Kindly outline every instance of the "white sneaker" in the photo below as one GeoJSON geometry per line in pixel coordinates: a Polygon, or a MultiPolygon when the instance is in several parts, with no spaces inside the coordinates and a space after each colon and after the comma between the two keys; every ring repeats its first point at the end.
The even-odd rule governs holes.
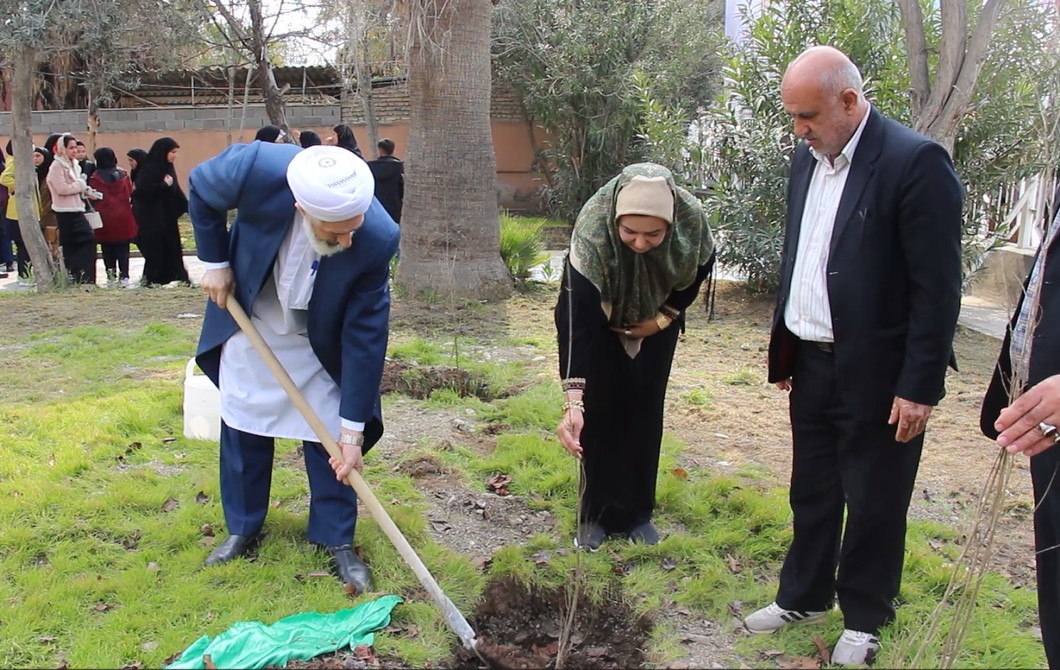
{"type": "Polygon", "coordinates": [[[128,288],[131,284],[130,279],[128,278],[123,278],[119,280],[119,285],[123,288],[128,288]]]}
{"type": "Polygon", "coordinates": [[[853,665],[868,665],[872,663],[880,648],[879,640],[876,636],[868,633],[845,629],[834,648],[831,658],[833,664],[846,666],[853,665]]]}
{"type": "Polygon", "coordinates": [[[756,611],[744,619],[744,626],[749,632],[757,634],[765,634],[772,633],[789,624],[800,623],[806,623],[822,619],[828,611],[801,611],[787,610],[781,607],[774,601],[769,605],[756,611]]]}

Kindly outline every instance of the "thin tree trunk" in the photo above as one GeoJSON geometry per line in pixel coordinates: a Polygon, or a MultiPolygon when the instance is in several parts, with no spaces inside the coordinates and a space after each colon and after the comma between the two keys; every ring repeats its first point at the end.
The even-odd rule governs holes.
{"type": "Polygon", "coordinates": [[[277,85],[268,52],[268,43],[265,31],[260,0],[251,0],[248,4],[248,8],[251,18],[252,41],[259,81],[262,87],[266,111],[271,123],[283,130],[287,142],[295,142],[287,121],[283,94],[277,85]]]}
{"type": "Polygon", "coordinates": [[[361,26],[362,30],[358,38],[358,43],[362,48],[355,60],[355,68],[358,94],[362,101],[367,132],[369,140],[369,156],[375,153],[378,141],[378,134],[377,121],[375,113],[367,39],[364,30],[365,26],[361,26]]]}
{"type": "Polygon", "coordinates": [[[16,163],[15,170],[16,189],[14,195],[18,212],[19,228],[31,260],[38,290],[41,294],[50,291],[55,285],[56,268],[38,220],[36,199],[37,177],[32,156],[33,152],[33,143],[31,131],[31,107],[35,50],[28,46],[21,46],[16,56],[12,102],[12,132],[16,163]]]}
{"type": "Polygon", "coordinates": [[[409,62],[410,120],[406,197],[402,219],[401,263],[397,282],[415,297],[429,292],[442,297],[500,299],[510,294],[513,281],[499,254],[499,219],[496,184],[496,164],[490,122],[490,40],[491,0],[406,0],[406,7],[410,10],[412,39],[409,62]]]}
{"type": "Polygon", "coordinates": [[[97,100],[98,96],[93,95],[90,88],[87,96],[89,96],[87,114],[87,124],[88,136],[87,149],[89,156],[93,155],[96,148],[96,142],[99,125],[99,109],[97,100]]]}
{"type": "Polygon", "coordinates": [[[966,112],[983,63],[988,55],[989,42],[1006,0],[986,0],[981,9],[975,28],[969,36],[966,0],[940,0],[941,34],[938,65],[933,83],[928,70],[928,53],[924,30],[924,20],[919,0],[898,0],[906,36],[906,46],[910,75],[910,95],[915,129],[938,142],[952,153],[960,120],[966,112]]]}
{"type": "Polygon", "coordinates": [[[226,146],[230,146],[233,140],[232,133],[233,109],[234,101],[236,65],[231,65],[226,68],[228,79],[227,113],[226,136],[226,146]]]}

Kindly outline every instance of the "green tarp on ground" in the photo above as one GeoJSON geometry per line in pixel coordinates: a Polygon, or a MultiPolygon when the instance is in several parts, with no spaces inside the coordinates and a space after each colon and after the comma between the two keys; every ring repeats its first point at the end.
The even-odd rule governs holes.
{"type": "Polygon", "coordinates": [[[216,668],[241,668],[254,669],[269,666],[285,666],[289,660],[305,660],[349,646],[373,645],[375,631],[388,625],[392,610],[402,600],[397,595],[388,595],[355,607],[329,614],[303,613],[284,618],[271,625],[255,622],[240,622],[213,638],[204,636],[191,645],[176,661],[166,666],[166,670],[199,670],[205,668],[204,657],[208,655],[216,668]]]}

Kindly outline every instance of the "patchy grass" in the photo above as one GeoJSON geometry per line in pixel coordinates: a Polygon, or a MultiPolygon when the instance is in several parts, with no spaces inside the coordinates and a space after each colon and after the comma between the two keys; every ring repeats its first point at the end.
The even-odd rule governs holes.
{"type": "MultiPolygon", "coordinates": [[[[331,611],[352,606],[330,577],[311,577],[328,562],[303,540],[308,489],[294,441],[279,442],[266,538],[256,559],[204,570],[202,560],[224,528],[217,483],[216,444],[184,439],[181,434],[181,378],[201,320],[179,318],[180,313],[201,311],[201,294],[180,289],[122,295],[69,291],[46,297],[0,297],[0,308],[11,316],[0,360],[6,383],[0,391],[0,603],[0,657],[13,667],[114,667],[139,662],[154,668],[204,634],[217,634],[240,620],[274,621],[301,611],[331,611]]],[[[722,305],[741,315],[705,325],[697,314],[677,353],[658,488],[657,523],[665,538],[656,548],[610,540],[597,555],[571,553],[578,469],[551,434],[560,416],[550,315],[554,292],[520,293],[503,305],[468,306],[431,315],[397,304],[390,355],[407,363],[467,366],[510,394],[487,403],[440,389],[424,400],[402,400],[427,417],[457,409],[476,425],[443,451],[427,440],[390,459],[370,453],[365,476],[447,593],[465,614],[473,609],[490,577],[510,576],[527,585],[557,588],[579,579],[587,599],[597,602],[619,589],[634,610],[664,621],[666,614],[683,609],[690,619],[713,621],[730,637],[736,614],[770,602],[791,530],[783,478],[768,458],[736,460],[731,454],[790,448],[782,442],[783,415],[755,362],[766,311],[754,299],[721,292],[722,305]],[[435,541],[423,485],[401,467],[422,459],[438,464],[449,481],[473,486],[495,473],[511,475],[510,492],[556,519],[555,533],[539,533],[494,553],[488,569],[435,541]]],[[[360,522],[357,539],[374,570],[377,589],[406,598],[395,611],[395,625],[417,633],[377,635],[377,652],[416,667],[447,661],[455,639],[396,552],[370,518],[360,522]]],[[[1034,592],[1001,573],[989,575],[959,663],[963,667],[1043,667],[1044,655],[1032,631],[1037,622],[1034,592]]],[[[952,524],[920,520],[911,522],[898,622],[884,632],[883,666],[901,665],[901,641],[921,629],[945,587],[961,533],[952,524]]],[[[770,637],[737,637],[728,652],[732,665],[776,667],[775,649],[787,656],[814,656],[813,634],[833,643],[844,626],[837,610],[820,626],[795,628],[770,637]]],[[[652,635],[651,659],[662,666],[682,658],[689,650],[672,624],[659,623],[652,635]]],[[[981,380],[959,381],[940,421],[940,432],[949,436],[950,424],[981,380]]],[[[995,345],[962,332],[957,343],[962,362],[995,345]]],[[[932,487],[941,474],[927,470],[932,487]]]]}

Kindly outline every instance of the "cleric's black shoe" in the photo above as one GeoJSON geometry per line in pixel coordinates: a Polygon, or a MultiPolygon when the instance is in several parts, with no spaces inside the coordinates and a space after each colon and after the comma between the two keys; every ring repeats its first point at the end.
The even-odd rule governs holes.
{"type": "Polygon", "coordinates": [[[348,591],[352,591],[351,595],[360,595],[371,589],[371,572],[367,565],[359,558],[351,545],[344,545],[336,547],[328,547],[327,551],[332,557],[332,571],[348,591]]]}
{"type": "Polygon", "coordinates": [[[261,534],[249,535],[241,535],[231,534],[205,559],[205,565],[210,566],[222,564],[241,556],[246,556],[256,548],[261,538],[261,534]]]}

